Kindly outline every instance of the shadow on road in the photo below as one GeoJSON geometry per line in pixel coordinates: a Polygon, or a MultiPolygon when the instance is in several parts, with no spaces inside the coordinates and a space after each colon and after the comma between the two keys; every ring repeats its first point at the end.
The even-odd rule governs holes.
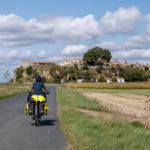
{"type": "Polygon", "coordinates": [[[50,120],[42,120],[40,124],[40,126],[51,126],[55,125],[56,120],[52,120],[54,119],[50,120]]]}
{"type": "MultiPolygon", "coordinates": [[[[56,120],[52,120],[54,119],[50,120],[46,119],[47,120],[41,120],[40,122],[40,126],[51,126],[55,125],[56,120]]],[[[35,123],[34,123],[30,125],[35,125],[35,123]]]]}

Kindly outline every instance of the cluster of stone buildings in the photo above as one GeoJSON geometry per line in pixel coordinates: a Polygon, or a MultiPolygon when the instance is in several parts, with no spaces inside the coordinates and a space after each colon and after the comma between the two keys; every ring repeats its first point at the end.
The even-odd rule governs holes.
{"type": "Polygon", "coordinates": [[[41,62],[27,61],[22,61],[22,65],[21,66],[25,68],[29,67],[30,66],[34,67],[39,66],[49,66],[56,65],[56,63],[54,62],[41,62]]]}
{"type": "MultiPolygon", "coordinates": [[[[134,64],[130,64],[126,61],[124,62],[120,62],[116,60],[113,60],[108,63],[104,62],[106,61],[102,62],[103,64],[103,66],[108,66],[106,65],[113,66],[119,66],[123,67],[130,66],[137,67],[144,70],[146,68],[150,70],[150,65],[143,65],[138,63],[134,64]]],[[[27,68],[29,66],[37,67],[38,66],[44,67],[47,66],[53,66],[57,64],[54,62],[42,62],[26,61],[22,61],[22,67],[27,68]]],[[[82,66],[84,65],[83,59],[81,58],[76,58],[72,59],[67,59],[62,62],[59,64],[57,65],[64,66],[74,66],[72,65],[76,64],[81,67],[82,66]]],[[[121,83],[125,82],[124,78],[121,78],[117,77],[116,76],[117,82],[121,83]]],[[[105,79],[107,83],[111,83],[112,82],[112,78],[105,78],[105,79]]],[[[80,80],[79,82],[81,82],[80,80]]]]}

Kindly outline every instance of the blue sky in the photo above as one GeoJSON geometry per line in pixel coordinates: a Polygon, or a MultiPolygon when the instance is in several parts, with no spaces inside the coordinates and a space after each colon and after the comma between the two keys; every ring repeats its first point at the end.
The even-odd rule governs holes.
{"type": "Polygon", "coordinates": [[[120,61],[128,60],[128,62],[133,63],[139,62],[145,64],[150,64],[150,12],[149,8],[150,2],[147,0],[86,0],[79,1],[79,0],[74,1],[66,0],[61,1],[55,0],[27,0],[23,1],[19,0],[8,0],[2,1],[0,0],[0,71],[0,82],[4,82],[3,75],[6,70],[10,70],[12,78],[13,76],[13,69],[21,64],[21,60],[51,61],[60,62],[67,58],[82,57],[83,53],[94,46],[98,46],[109,49],[113,55],[112,59],[116,59],[120,61]]]}

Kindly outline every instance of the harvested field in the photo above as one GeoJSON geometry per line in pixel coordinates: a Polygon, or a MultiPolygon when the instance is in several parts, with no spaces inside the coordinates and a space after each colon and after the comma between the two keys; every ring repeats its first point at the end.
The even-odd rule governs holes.
{"type": "Polygon", "coordinates": [[[117,96],[109,94],[84,92],[83,95],[90,99],[95,100],[101,105],[106,108],[112,113],[114,117],[112,118],[120,118],[121,120],[125,120],[129,122],[133,122],[137,121],[143,124],[147,127],[150,127],[150,116],[149,118],[150,110],[150,102],[146,96],[140,96],[129,94],[124,94],[122,93],[117,95],[117,96]]]}

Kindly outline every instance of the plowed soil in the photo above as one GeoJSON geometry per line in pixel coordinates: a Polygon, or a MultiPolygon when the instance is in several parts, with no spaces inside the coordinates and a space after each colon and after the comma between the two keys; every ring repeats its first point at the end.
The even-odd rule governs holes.
{"type": "Polygon", "coordinates": [[[150,102],[149,98],[145,96],[141,96],[129,94],[122,94],[122,93],[116,96],[117,95],[106,94],[100,93],[96,93],[84,92],[83,95],[92,100],[96,100],[100,105],[108,109],[113,115],[113,117],[116,117],[122,119],[120,120],[125,120],[129,122],[133,122],[137,121],[143,124],[147,127],[150,127],[150,102]]]}

